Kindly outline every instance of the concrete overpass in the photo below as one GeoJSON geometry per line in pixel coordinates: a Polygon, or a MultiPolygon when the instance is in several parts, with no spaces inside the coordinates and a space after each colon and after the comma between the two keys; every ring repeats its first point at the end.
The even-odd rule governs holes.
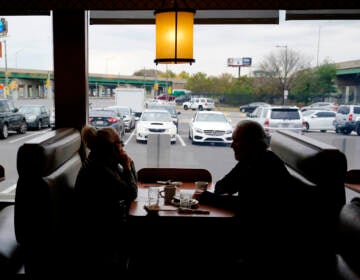
{"type": "MultiPolygon", "coordinates": [[[[112,96],[112,89],[118,86],[123,86],[140,87],[145,88],[148,94],[154,93],[154,88],[155,84],[158,84],[158,93],[166,92],[167,88],[170,87],[174,89],[183,89],[185,85],[186,81],[182,79],[162,78],[142,76],[132,76],[89,73],[89,80],[88,91],[90,96],[112,96]]],[[[53,96],[53,84],[54,76],[52,71],[25,69],[15,69],[7,68],[7,76],[9,92],[15,99],[38,98],[49,98],[53,96]],[[46,82],[49,78],[49,83],[46,82]]],[[[0,98],[5,96],[6,90],[4,87],[6,83],[5,70],[4,68],[0,68],[0,98]]],[[[72,86],[69,84],[69,90],[72,91],[72,86]]],[[[69,75],[71,75],[71,71],[69,71],[69,75]]]]}
{"type": "Polygon", "coordinates": [[[343,97],[340,103],[351,104],[355,104],[360,103],[360,60],[354,60],[350,61],[336,63],[336,71],[337,85],[340,90],[343,94],[343,97]]]}

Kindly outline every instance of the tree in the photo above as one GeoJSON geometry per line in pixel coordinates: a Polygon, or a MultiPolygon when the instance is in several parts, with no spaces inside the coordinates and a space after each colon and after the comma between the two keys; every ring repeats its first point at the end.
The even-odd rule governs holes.
{"type": "Polygon", "coordinates": [[[194,74],[187,80],[186,87],[186,88],[190,90],[194,93],[201,93],[210,92],[212,89],[212,87],[207,77],[207,74],[202,72],[198,72],[194,74]]]}
{"type": "Polygon", "coordinates": [[[326,62],[318,67],[301,71],[295,74],[291,93],[296,101],[305,103],[305,104],[316,101],[324,101],[325,98],[330,96],[337,92],[337,89],[335,84],[336,76],[336,68],[335,64],[330,63],[326,62]]]}
{"type": "Polygon", "coordinates": [[[136,76],[154,77],[158,77],[157,76],[162,74],[162,72],[155,69],[145,69],[145,68],[134,72],[133,75],[136,76]]]}
{"type": "Polygon", "coordinates": [[[190,74],[185,71],[180,72],[177,76],[177,77],[181,79],[186,79],[186,80],[190,78],[190,74]]]}
{"type": "MultiPolygon", "coordinates": [[[[273,52],[266,56],[264,60],[260,65],[260,69],[273,77],[278,79],[279,87],[283,90],[279,94],[279,96],[283,95],[284,91],[286,90],[290,91],[295,73],[305,68],[310,64],[309,60],[304,55],[299,52],[289,49],[286,45],[285,47],[276,52],[273,52]]],[[[283,103],[286,101],[283,99],[283,103]]]]}

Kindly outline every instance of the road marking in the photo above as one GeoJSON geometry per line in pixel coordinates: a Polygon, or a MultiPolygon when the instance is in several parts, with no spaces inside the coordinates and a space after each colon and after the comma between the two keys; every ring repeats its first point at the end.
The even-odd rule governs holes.
{"type": "Polygon", "coordinates": [[[6,194],[4,193],[9,193],[14,190],[16,189],[17,184],[15,184],[6,189],[1,192],[1,193],[6,194]]]}
{"type": "Polygon", "coordinates": [[[186,144],[182,138],[178,133],[177,135],[176,135],[181,144],[181,145],[185,147],[186,145],[186,144]]]}
{"type": "Polygon", "coordinates": [[[51,128],[47,129],[43,131],[36,132],[25,136],[23,137],[18,138],[14,140],[7,142],[9,143],[11,143],[9,144],[15,143],[22,140],[30,137],[37,136],[39,134],[43,134],[51,130],[51,128]]]}
{"type": "Polygon", "coordinates": [[[127,145],[130,141],[132,137],[133,137],[135,133],[135,129],[134,129],[124,144],[127,145]]]}

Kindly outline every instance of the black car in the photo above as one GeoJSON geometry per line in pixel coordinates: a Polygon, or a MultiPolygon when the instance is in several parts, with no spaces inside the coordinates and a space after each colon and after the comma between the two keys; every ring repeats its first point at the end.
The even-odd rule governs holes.
{"type": "Polygon", "coordinates": [[[123,121],[123,117],[118,115],[115,111],[111,110],[97,109],[91,109],[89,113],[89,121],[88,119],[89,124],[97,128],[100,128],[110,126],[114,128],[118,133],[121,137],[125,135],[125,126],[123,121]]]}
{"type": "Polygon", "coordinates": [[[183,95],[176,97],[175,100],[174,100],[177,105],[182,105],[183,102],[190,101],[191,97],[190,95],[183,95]]]}
{"type": "Polygon", "coordinates": [[[240,112],[245,113],[251,113],[259,106],[271,106],[270,104],[263,102],[254,102],[252,103],[248,103],[250,104],[243,105],[239,107],[240,111],[240,112]]]}
{"type": "Polygon", "coordinates": [[[37,105],[31,104],[29,105],[23,105],[19,108],[19,112],[25,115],[27,125],[29,129],[31,129],[30,128],[39,130],[45,127],[50,127],[50,110],[44,105],[37,105]]]}

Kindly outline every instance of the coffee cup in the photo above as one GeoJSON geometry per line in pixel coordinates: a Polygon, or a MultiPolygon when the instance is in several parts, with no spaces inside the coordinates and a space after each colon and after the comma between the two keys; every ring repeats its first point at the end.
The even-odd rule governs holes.
{"type": "Polygon", "coordinates": [[[195,184],[195,189],[201,191],[206,191],[208,187],[208,182],[204,181],[196,181],[195,184]]]}
{"type": "Polygon", "coordinates": [[[172,200],[176,193],[176,186],[174,185],[165,185],[163,190],[160,191],[160,196],[164,198],[164,204],[166,204],[168,205],[172,203],[172,200]]]}

